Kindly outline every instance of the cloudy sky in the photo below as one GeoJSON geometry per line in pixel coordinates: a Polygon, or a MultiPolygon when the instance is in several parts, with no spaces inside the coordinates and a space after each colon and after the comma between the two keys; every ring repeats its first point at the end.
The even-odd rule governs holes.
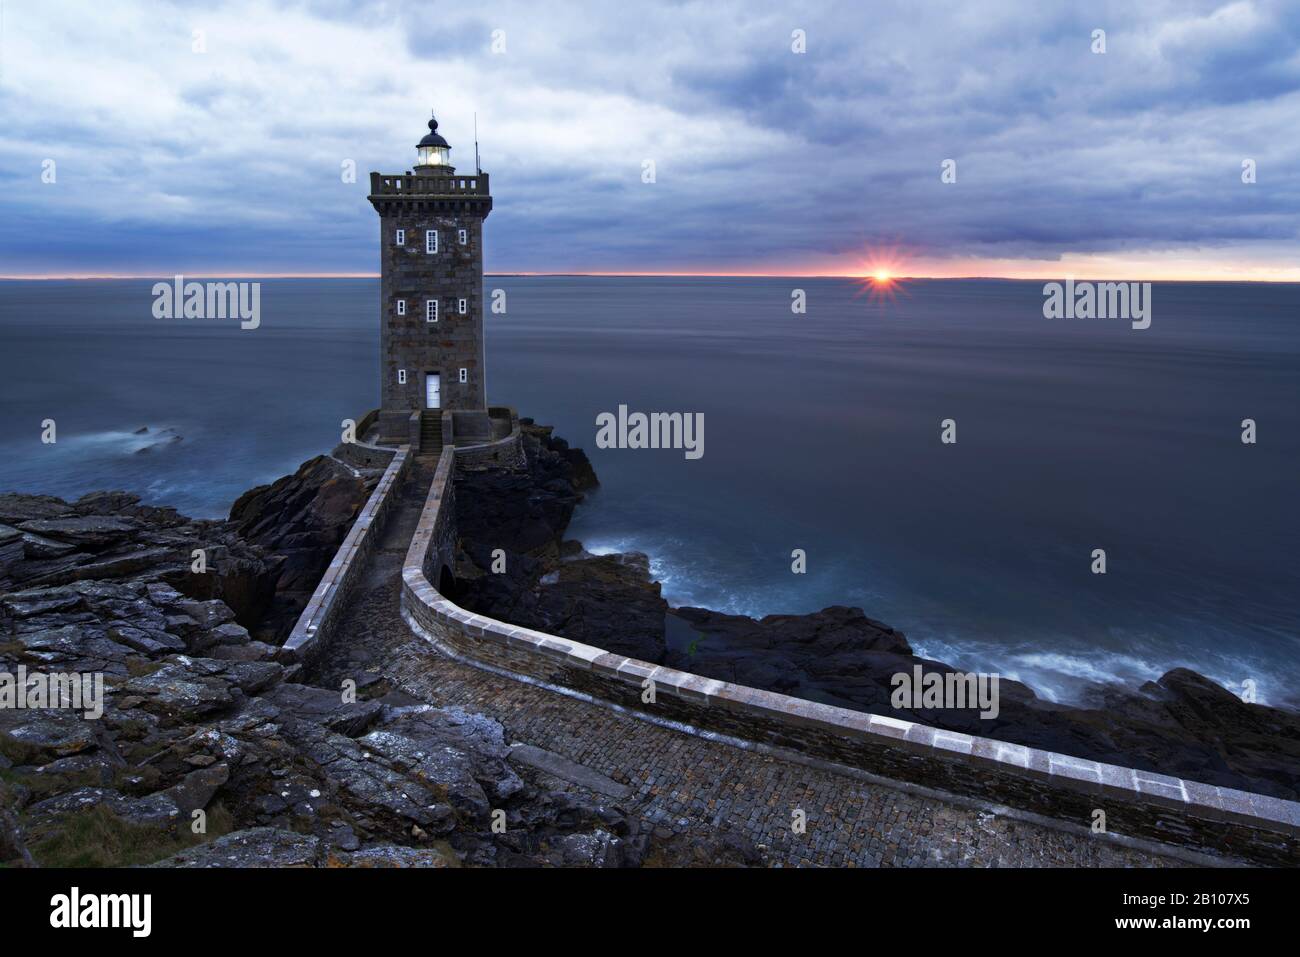
{"type": "Polygon", "coordinates": [[[491,173],[496,206],[487,225],[487,268],[497,272],[860,274],[883,266],[911,274],[1300,279],[1300,3],[1288,0],[1095,2],[731,2],[622,3],[536,2],[76,2],[4,0],[0,41],[0,275],[173,275],[371,274],[377,270],[377,217],[365,199],[368,171],[404,172],[433,106],[460,169],[473,169],[473,121],[477,112],[482,167],[491,173]],[[944,160],[955,160],[956,182],[941,181],[944,160]],[[1245,160],[1253,160],[1257,182],[1242,183],[1245,160]],[[1093,53],[1095,30],[1105,30],[1105,53],[1093,53]],[[646,160],[655,164],[655,183],[642,182],[646,160]],[[356,163],[356,183],[343,181],[347,161],[356,163]]]}

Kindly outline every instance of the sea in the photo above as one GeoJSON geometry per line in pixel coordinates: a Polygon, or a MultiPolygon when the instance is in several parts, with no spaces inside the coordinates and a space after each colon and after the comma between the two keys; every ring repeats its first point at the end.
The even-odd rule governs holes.
{"type": "MultiPolygon", "coordinates": [[[[484,293],[502,309],[485,316],[489,402],[511,405],[587,451],[603,484],[579,509],[569,533],[593,551],[645,551],[669,602],[752,616],[810,612],[829,605],[852,605],[906,633],[916,652],[957,666],[1017,678],[1050,700],[1075,701],[1096,683],[1140,684],[1182,665],[1277,706],[1300,705],[1300,284],[1153,283],[1149,329],[1121,319],[1045,319],[1043,283],[999,280],[901,280],[885,286],[852,279],[488,276],[484,293]],[[631,410],[702,415],[705,454],[693,459],[681,449],[597,448],[597,417],[631,410]],[[1254,421],[1254,443],[1242,442],[1245,419],[1254,421]]],[[[256,330],[232,320],[154,319],[152,280],[0,281],[0,489],[73,497],[94,489],[126,489],[198,517],[222,517],[242,491],[282,476],[339,441],[343,421],[378,405],[378,281],[374,279],[265,279],[256,330]]]]}

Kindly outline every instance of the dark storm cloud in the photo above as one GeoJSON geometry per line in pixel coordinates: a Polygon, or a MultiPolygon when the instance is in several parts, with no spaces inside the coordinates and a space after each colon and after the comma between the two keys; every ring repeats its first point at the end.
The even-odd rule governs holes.
{"type": "Polygon", "coordinates": [[[367,171],[408,169],[431,104],[461,168],[472,167],[474,114],[498,203],[489,226],[489,268],[514,271],[761,269],[850,261],[863,250],[893,243],[930,262],[1007,258],[1038,261],[1089,253],[1206,253],[1247,260],[1292,258],[1300,209],[1300,8],[1281,2],[775,4],[720,2],[654,5],[486,3],[463,12],[437,4],[319,2],[270,4],[249,1],[205,9],[50,3],[6,22],[0,140],[3,272],[171,271],[177,259],[257,272],[373,271],[375,222],[365,199],[367,171]],[[957,184],[940,183],[940,162],[957,160],[957,184]],[[1241,184],[1241,162],[1258,162],[1259,183],[1241,184]],[[58,184],[41,183],[41,163],[58,161],[58,184]],[[1092,30],[1106,30],[1106,54],[1091,53],[1092,30]],[[806,30],[807,53],[790,51],[794,29],[806,30]],[[205,30],[207,53],[190,52],[194,29],[205,30]],[[642,183],[644,161],[656,163],[656,183],[642,183]]]}

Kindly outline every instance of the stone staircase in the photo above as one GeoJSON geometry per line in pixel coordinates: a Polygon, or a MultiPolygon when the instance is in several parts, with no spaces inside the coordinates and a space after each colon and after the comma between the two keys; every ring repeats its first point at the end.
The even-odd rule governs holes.
{"type": "Polygon", "coordinates": [[[442,436],[441,413],[437,410],[425,410],[421,416],[420,456],[430,456],[436,459],[441,453],[443,445],[442,436]]]}

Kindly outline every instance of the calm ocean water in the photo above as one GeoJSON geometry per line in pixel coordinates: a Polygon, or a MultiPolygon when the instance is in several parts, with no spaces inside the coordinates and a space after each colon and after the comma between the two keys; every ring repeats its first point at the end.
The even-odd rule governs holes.
{"type": "MultiPolygon", "coordinates": [[[[508,314],[488,316],[488,397],[550,424],[591,455],[604,486],[579,513],[571,533],[593,548],[649,552],[670,601],[753,615],[853,604],[905,631],[920,652],[962,666],[1017,676],[1051,698],[1071,699],[1085,681],[1139,682],[1183,664],[1228,684],[1254,679],[1266,701],[1296,704],[1300,675],[1300,508],[1300,285],[1155,284],[1152,328],[1135,332],[1123,321],[1043,319],[1041,283],[918,280],[883,302],[848,280],[488,278],[487,287],[507,290],[508,314]],[[705,456],[689,462],[680,451],[598,450],[594,417],[621,404],[640,410],[704,412],[705,456]],[[808,315],[790,314],[790,289],[808,290],[808,315]],[[1107,549],[1108,575],[1090,574],[1090,551],[1107,549]],[[939,422],[957,420],[958,444],[940,445],[939,422]],[[1259,444],[1241,444],[1239,422],[1258,421],[1259,444]],[[808,574],[789,571],[794,548],[807,550],[808,574]]],[[[340,422],[377,404],[377,280],[276,280],[263,282],[261,329],[242,332],[234,322],[154,320],[149,281],[0,282],[0,488],[73,496],[92,489],[127,488],[195,515],[220,516],[245,488],[274,479],[337,442],[340,422]],[[58,444],[40,444],[41,420],[58,422],[58,444]]]]}

